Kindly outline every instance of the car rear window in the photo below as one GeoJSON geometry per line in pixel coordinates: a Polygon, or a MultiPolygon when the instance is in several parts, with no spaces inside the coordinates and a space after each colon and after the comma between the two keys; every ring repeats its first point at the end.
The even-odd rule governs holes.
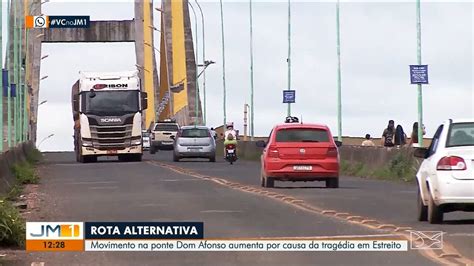
{"type": "Polygon", "coordinates": [[[446,147],[465,146],[474,146],[474,123],[453,123],[451,126],[448,136],[447,143],[446,147]]]}
{"type": "Polygon", "coordinates": [[[289,129],[281,129],[276,132],[276,142],[329,142],[329,136],[327,131],[323,129],[298,128],[291,128],[289,129]]]}
{"type": "Polygon", "coordinates": [[[157,124],[154,130],[157,131],[170,131],[174,132],[178,131],[178,126],[175,124],[157,124]]]}
{"type": "Polygon", "coordinates": [[[209,131],[206,129],[183,129],[181,132],[180,136],[182,137],[189,138],[202,138],[209,137],[209,131]]]}

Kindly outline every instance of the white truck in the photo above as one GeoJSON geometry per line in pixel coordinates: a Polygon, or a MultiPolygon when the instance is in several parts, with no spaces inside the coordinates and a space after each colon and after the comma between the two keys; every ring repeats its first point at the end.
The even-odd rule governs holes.
{"type": "Polygon", "coordinates": [[[120,161],[142,161],[142,111],[147,108],[147,94],[141,90],[139,75],[137,71],[125,71],[123,72],[80,72],[80,77],[72,87],[72,104],[74,124],[74,146],[77,161],[84,163],[97,161],[97,156],[118,156],[120,161]]]}

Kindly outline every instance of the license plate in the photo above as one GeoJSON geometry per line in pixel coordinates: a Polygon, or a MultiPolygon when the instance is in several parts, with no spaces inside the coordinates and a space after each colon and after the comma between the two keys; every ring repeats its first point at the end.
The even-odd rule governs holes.
{"type": "Polygon", "coordinates": [[[298,166],[293,166],[293,169],[296,171],[310,171],[312,170],[312,166],[308,165],[296,165],[298,166]]]}
{"type": "Polygon", "coordinates": [[[202,148],[188,148],[188,150],[193,151],[198,151],[202,148]]]}
{"type": "Polygon", "coordinates": [[[108,149],[107,154],[117,154],[117,150],[109,150],[108,149]]]}
{"type": "Polygon", "coordinates": [[[232,150],[228,150],[229,155],[230,154],[232,154],[236,151],[232,150]]]}
{"type": "Polygon", "coordinates": [[[174,143],[171,141],[169,142],[163,142],[164,145],[170,145],[174,143]]]}

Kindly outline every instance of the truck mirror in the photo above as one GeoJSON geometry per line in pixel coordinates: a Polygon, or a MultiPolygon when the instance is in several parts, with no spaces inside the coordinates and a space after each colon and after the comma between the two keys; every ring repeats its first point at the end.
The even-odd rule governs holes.
{"type": "Polygon", "coordinates": [[[94,98],[96,95],[95,91],[92,89],[91,88],[89,96],[90,98],[94,98]]]}
{"type": "Polygon", "coordinates": [[[76,95],[73,98],[73,111],[75,112],[79,112],[79,97],[80,96],[76,95]]]}
{"type": "Polygon", "coordinates": [[[147,93],[142,91],[140,94],[141,96],[141,109],[143,110],[147,109],[147,101],[148,103],[147,93]]]}

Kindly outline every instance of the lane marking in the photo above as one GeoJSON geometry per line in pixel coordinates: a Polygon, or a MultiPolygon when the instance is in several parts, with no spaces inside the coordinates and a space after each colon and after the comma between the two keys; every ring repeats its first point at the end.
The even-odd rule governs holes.
{"type": "Polygon", "coordinates": [[[96,190],[111,189],[116,189],[119,187],[117,186],[105,186],[103,187],[89,187],[88,189],[92,190],[96,190]]]}
{"type": "Polygon", "coordinates": [[[101,184],[109,184],[118,183],[115,181],[88,181],[90,182],[84,181],[86,182],[69,182],[64,184],[69,185],[84,185],[101,184]]]}
{"type": "Polygon", "coordinates": [[[203,181],[202,179],[198,179],[194,178],[192,179],[171,179],[157,180],[160,182],[173,182],[188,181],[203,181]]]}
{"type": "Polygon", "coordinates": [[[242,213],[242,211],[228,210],[203,210],[205,211],[200,211],[200,213],[242,213]]]}
{"type": "MultiPolygon", "coordinates": [[[[289,195],[278,194],[275,196],[268,196],[272,192],[263,188],[256,191],[249,191],[239,188],[245,186],[239,183],[229,182],[222,183],[222,178],[204,175],[193,172],[192,170],[165,163],[153,161],[148,161],[147,163],[173,171],[177,173],[191,176],[214,182],[220,185],[228,187],[232,189],[251,194],[258,195],[277,200],[281,202],[305,211],[334,218],[345,222],[354,224],[368,228],[377,231],[385,231],[398,232],[400,236],[409,241],[410,241],[410,229],[406,230],[403,226],[399,226],[393,225],[387,226],[388,224],[375,220],[367,219],[361,221],[357,220],[347,220],[346,218],[352,215],[347,213],[340,213],[335,212],[327,213],[322,213],[325,211],[317,206],[309,204],[303,201],[296,203],[289,201],[282,200],[289,195]],[[378,228],[381,224],[382,228],[378,228]],[[335,216],[339,214],[340,217],[335,216]]],[[[420,254],[434,262],[444,264],[450,264],[474,265],[474,261],[461,255],[454,246],[446,241],[443,244],[443,249],[419,249],[417,250],[420,254]],[[449,256],[442,256],[442,254],[449,254],[449,256]]]]}

